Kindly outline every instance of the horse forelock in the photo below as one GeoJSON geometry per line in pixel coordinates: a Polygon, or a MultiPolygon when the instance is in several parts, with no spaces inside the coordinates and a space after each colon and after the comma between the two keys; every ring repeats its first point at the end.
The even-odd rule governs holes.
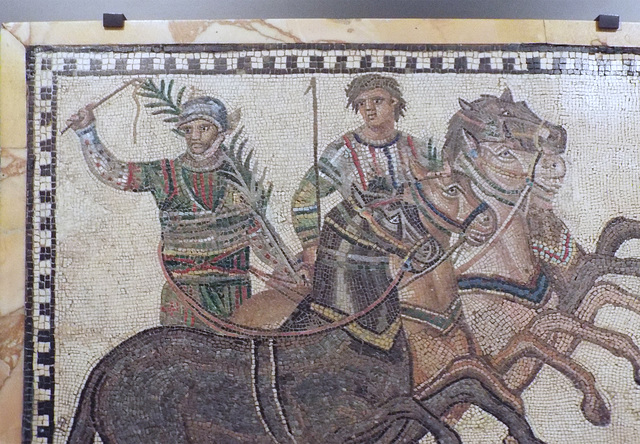
{"type": "Polygon", "coordinates": [[[474,154],[469,152],[468,142],[465,138],[464,132],[477,142],[490,141],[497,142],[509,140],[517,140],[523,151],[532,152],[542,151],[556,155],[564,152],[566,148],[566,132],[561,125],[557,125],[543,119],[533,112],[524,101],[515,102],[510,92],[506,90],[501,97],[490,95],[483,95],[470,103],[460,99],[461,109],[456,112],[449,121],[448,127],[443,146],[443,155],[455,168],[457,159],[461,153],[474,154]]]}

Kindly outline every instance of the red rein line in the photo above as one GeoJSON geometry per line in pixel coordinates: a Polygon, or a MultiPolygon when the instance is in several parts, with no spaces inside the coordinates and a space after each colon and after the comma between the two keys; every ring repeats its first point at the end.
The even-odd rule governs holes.
{"type": "MultiPolygon", "coordinates": [[[[311,336],[334,329],[341,328],[361,318],[369,313],[384,302],[395,287],[404,275],[404,271],[400,269],[393,280],[379,298],[367,307],[361,311],[348,316],[339,321],[324,325],[320,327],[302,331],[284,332],[269,330],[246,328],[234,323],[224,321],[208,313],[195,301],[175,284],[165,267],[161,266],[167,281],[173,290],[181,300],[193,310],[198,318],[208,326],[217,332],[227,336],[242,337],[284,338],[289,337],[311,336]]],[[[162,243],[160,243],[159,248],[160,257],[162,258],[162,243]]]]}

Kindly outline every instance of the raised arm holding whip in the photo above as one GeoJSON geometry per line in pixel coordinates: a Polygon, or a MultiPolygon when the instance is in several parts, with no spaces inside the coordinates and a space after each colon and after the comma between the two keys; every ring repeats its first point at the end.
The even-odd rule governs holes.
{"type": "MultiPolygon", "coordinates": [[[[174,116],[165,121],[176,122],[176,129],[184,138],[187,150],[177,158],[155,160],[147,162],[125,162],[120,160],[103,144],[98,135],[93,109],[128,86],[130,82],[96,104],[88,105],[68,120],[68,124],[80,138],[83,153],[90,172],[104,184],[123,191],[150,192],[158,205],[162,239],[160,251],[162,265],[171,285],[165,285],[162,295],[161,320],[162,324],[178,324],[204,327],[192,310],[183,304],[177,293],[190,298],[212,316],[227,318],[251,296],[250,261],[250,246],[271,238],[263,233],[269,230],[231,178],[237,171],[223,142],[232,131],[225,105],[217,98],[201,96],[180,105],[181,89],[176,103],[170,102],[174,116]]],[[[276,268],[281,267],[273,254],[266,258],[260,257],[276,268]]],[[[163,100],[171,101],[171,82],[165,95],[162,81],[163,100]]]]}

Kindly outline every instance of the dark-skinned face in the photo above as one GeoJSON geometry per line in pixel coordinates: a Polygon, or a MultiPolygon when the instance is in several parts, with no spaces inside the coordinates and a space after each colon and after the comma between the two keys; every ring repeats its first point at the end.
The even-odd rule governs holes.
{"type": "Polygon", "coordinates": [[[188,149],[191,153],[201,155],[205,153],[212,145],[217,138],[219,133],[217,126],[208,120],[202,119],[197,119],[179,126],[179,130],[183,132],[188,149]]]}
{"type": "Polygon", "coordinates": [[[381,88],[376,88],[361,93],[355,100],[355,104],[356,108],[361,115],[366,126],[371,127],[377,127],[385,125],[395,125],[395,108],[397,103],[396,99],[392,97],[390,93],[381,88]]]}

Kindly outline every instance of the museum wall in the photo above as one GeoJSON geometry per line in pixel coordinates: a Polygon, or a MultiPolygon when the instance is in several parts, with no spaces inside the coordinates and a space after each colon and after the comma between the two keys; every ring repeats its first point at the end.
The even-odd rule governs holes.
{"type": "Polygon", "coordinates": [[[452,1],[434,0],[403,0],[391,2],[382,0],[310,1],[282,0],[247,0],[225,1],[188,0],[182,1],[168,0],[131,2],[126,0],[101,0],[93,2],[78,0],[31,0],[27,2],[18,0],[3,0],[0,10],[0,22],[90,20],[99,20],[104,12],[124,13],[130,20],[164,20],[286,18],[421,18],[485,18],[591,20],[601,14],[618,14],[624,22],[640,22],[640,10],[634,0],[615,0],[604,2],[596,0],[538,0],[534,1],[520,0],[509,1],[497,0],[456,0],[452,1]]]}

